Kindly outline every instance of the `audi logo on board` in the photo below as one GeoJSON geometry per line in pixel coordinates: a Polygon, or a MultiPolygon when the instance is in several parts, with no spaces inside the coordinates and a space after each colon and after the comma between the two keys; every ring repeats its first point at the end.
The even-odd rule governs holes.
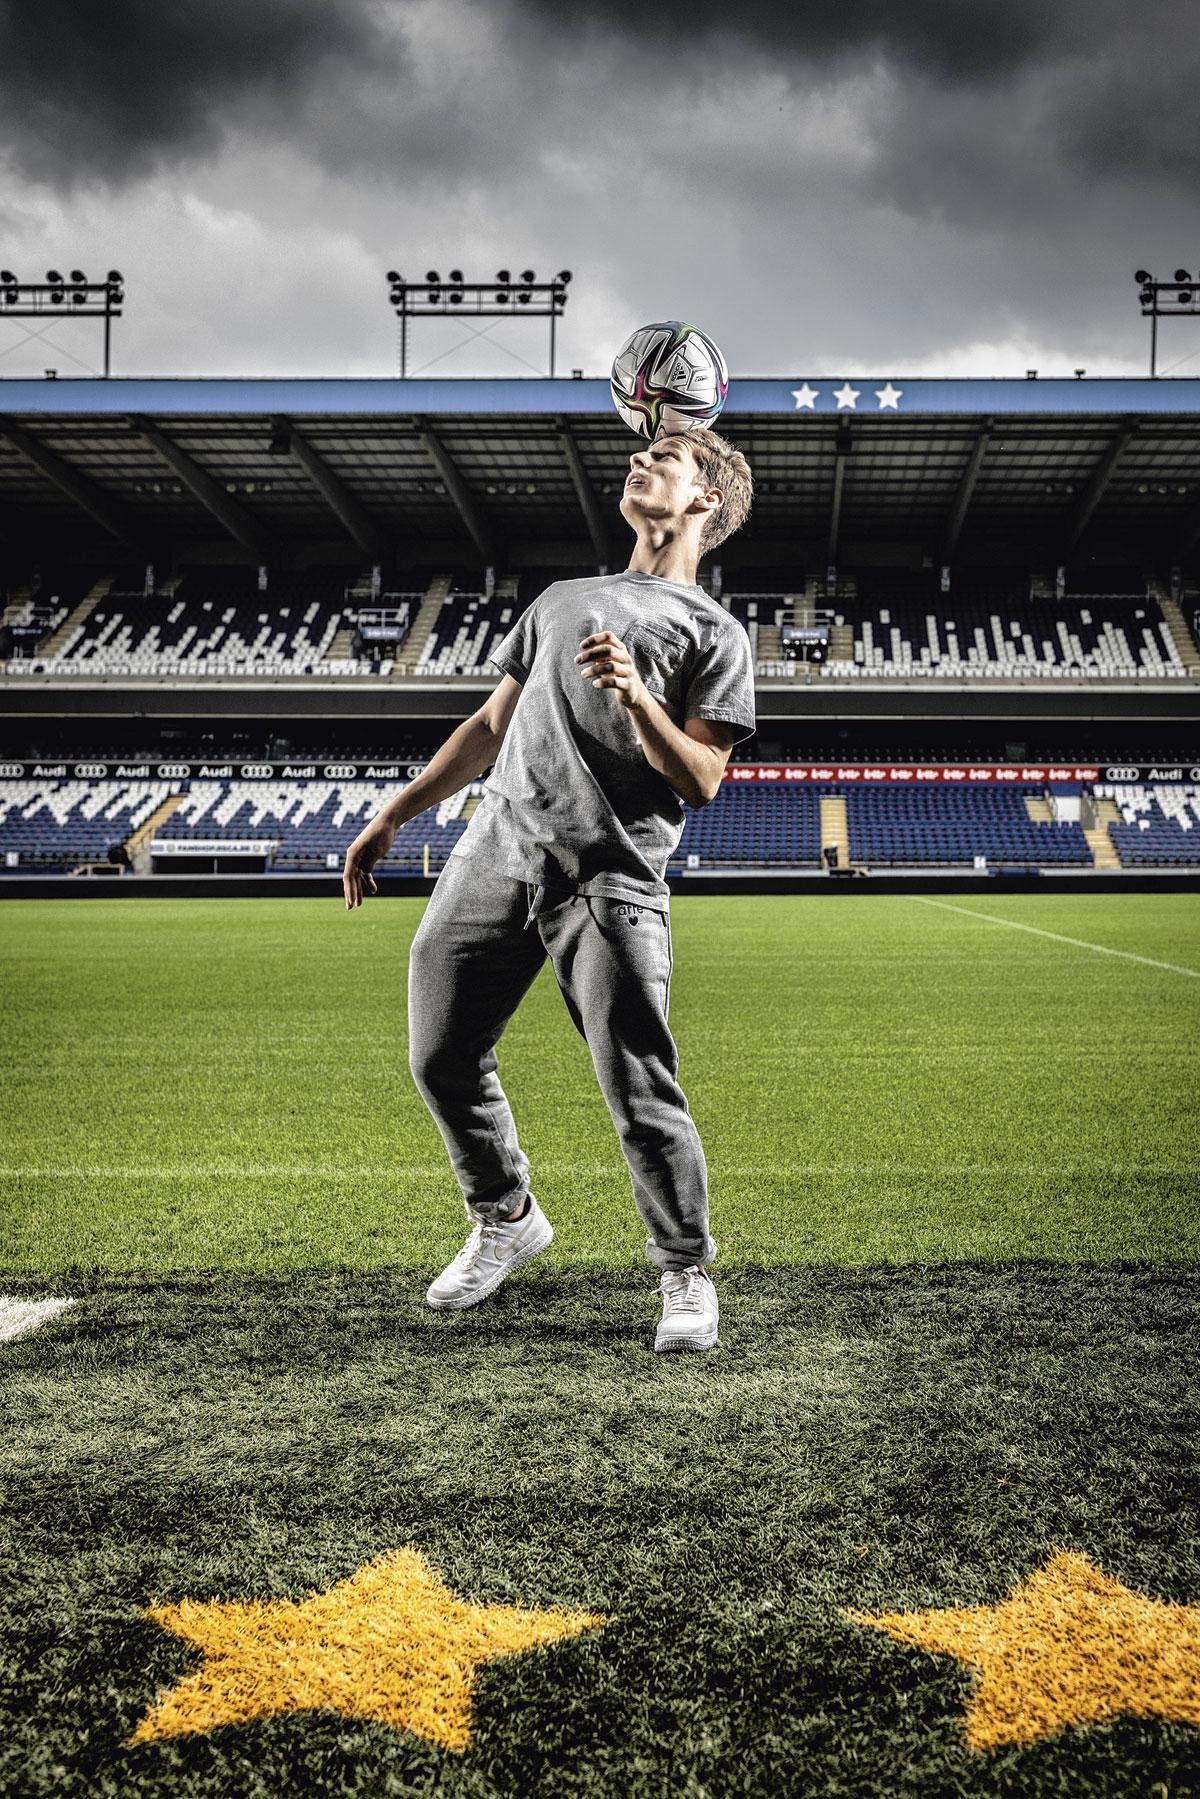
{"type": "Polygon", "coordinates": [[[107,772],[106,765],[101,763],[82,763],[75,766],[74,773],[77,778],[104,778],[107,772]]]}
{"type": "Polygon", "coordinates": [[[1116,766],[1105,769],[1105,780],[1119,782],[1137,782],[1141,770],[1135,767],[1127,767],[1116,766]]]}
{"type": "Polygon", "coordinates": [[[158,771],[160,778],[171,779],[187,779],[190,774],[190,765],[179,763],[165,763],[159,765],[158,771]]]}
{"type": "Polygon", "coordinates": [[[354,780],[357,776],[357,767],[352,764],[335,764],[326,766],[323,771],[324,777],[328,779],[343,780],[354,780]]]}
{"type": "Polygon", "coordinates": [[[274,772],[271,764],[246,764],[241,767],[241,778],[254,780],[271,778],[274,772]]]}
{"type": "Polygon", "coordinates": [[[21,778],[24,773],[24,765],[17,763],[2,763],[0,767],[0,778],[21,778]]]}

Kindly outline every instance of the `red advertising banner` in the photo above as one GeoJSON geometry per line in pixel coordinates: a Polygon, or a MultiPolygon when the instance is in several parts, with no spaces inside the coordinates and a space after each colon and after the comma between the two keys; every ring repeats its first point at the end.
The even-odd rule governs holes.
{"type": "Polygon", "coordinates": [[[1034,764],[999,765],[867,764],[824,763],[820,764],[747,764],[727,765],[724,781],[769,781],[877,784],[959,783],[964,784],[1055,783],[1092,783],[1100,780],[1103,770],[1098,766],[1034,764]]]}

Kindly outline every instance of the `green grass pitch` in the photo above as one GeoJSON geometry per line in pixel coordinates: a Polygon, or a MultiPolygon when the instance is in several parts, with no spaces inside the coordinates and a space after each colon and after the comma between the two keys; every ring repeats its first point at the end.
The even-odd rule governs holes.
{"type": "Polygon", "coordinates": [[[462,1242],[466,1223],[444,1150],[406,1069],[406,958],[423,902],[315,900],[8,902],[1,910],[0,1294],[73,1296],[70,1310],[0,1353],[0,1793],[148,1799],[353,1795],[717,1799],[785,1795],[1200,1795],[1200,1726],[1129,1711],[978,1752],[965,1739],[973,1670],[855,1625],[845,1614],[996,1605],[1064,1548],[1156,1600],[1200,1607],[1200,1295],[1200,904],[1193,896],[1019,895],[676,898],[671,1021],[709,1164],[722,1342],[709,1356],[655,1357],[658,1300],[617,1139],[549,969],[544,969],[498,1050],[537,1192],[558,1233],[551,1251],[475,1312],[436,1315],[422,1304],[426,1280],[462,1242]],[[148,1707],[201,1666],[200,1654],[145,1615],[158,1602],[301,1599],[406,1546],[470,1603],[603,1613],[604,1628],[483,1666],[472,1693],[472,1741],[464,1752],[322,1705],[130,1747],[148,1707]]]}
{"type": "MultiPolygon", "coordinates": [[[[1200,903],[1191,895],[954,898],[955,910],[908,897],[679,898],[674,902],[671,1024],[681,1052],[681,1079],[705,1144],[719,1263],[841,1264],[1046,1256],[1091,1260],[1196,1254],[1199,1242],[1200,979],[1033,934],[1040,930],[1200,971],[1200,903]],[[1019,931],[965,915],[973,908],[1035,927],[1019,931]]],[[[406,964],[422,900],[377,900],[350,914],[331,900],[8,902],[3,909],[3,1265],[15,1270],[352,1267],[428,1269],[462,1236],[463,1213],[444,1148],[406,1068],[406,964]]],[[[499,1045],[500,1066],[541,1202],[558,1229],[550,1267],[638,1263],[644,1239],[619,1146],[592,1069],[547,965],[499,1045]]]]}

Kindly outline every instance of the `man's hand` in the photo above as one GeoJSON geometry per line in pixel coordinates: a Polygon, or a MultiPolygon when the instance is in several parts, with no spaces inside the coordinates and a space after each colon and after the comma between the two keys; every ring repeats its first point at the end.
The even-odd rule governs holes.
{"type": "Polygon", "coordinates": [[[602,631],[583,638],[576,660],[582,676],[590,680],[594,688],[612,688],[619,702],[628,709],[635,710],[644,705],[648,693],[625,645],[610,631],[602,631]]]}
{"type": "Polygon", "coordinates": [[[362,904],[365,883],[373,896],[378,892],[377,885],[370,871],[389,852],[397,833],[397,826],[385,812],[380,812],[363,830],[347,851],[343,873],[343,886],[346,908],[351,910],[362,904]]]}

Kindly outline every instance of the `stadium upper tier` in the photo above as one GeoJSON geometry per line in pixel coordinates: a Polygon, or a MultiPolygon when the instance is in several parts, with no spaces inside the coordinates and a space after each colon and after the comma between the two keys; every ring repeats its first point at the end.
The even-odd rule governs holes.
{"type": "MultiPolygon", "coordinates": [[[[831,777],[791,782],[779,770],[735,769],[708,807],[686,810],[683,834],[670,870],[816,867],[831,845],[850,863],[874,867],[973,866],[979,857],[999,867],[1200,866],[1200,783],[1183,780],[1160,784],[1065,781],[1016,779],[971,785],[968,775],[925,787],[911,778],[872,787],[831,777]]],[[[248,779],[214,773],[191,779],[0,778],[0,844],[7,874],[66,871],[121,853],[141,871],[221,865],[282,873],[336,871],[351,840],[403,782],[364,778],[330,767],[322,776],[248,779]]],[[[384,867],[411,874],[441,868],[485,790],[477,781],[421,815],[400,833],[384,867]]]]}
{"type": "MultiPolygon", "coordinates": [[[[499,580],[490,592],[442,573],[416,589],[411,575],[396,577],[403,585],[372,598],[369,579],[351,569],[284,574],[265,587],[248,567],[188,569],[149,592],[131,586],[130,570],[99,577],[73,605],[62,597],[63,582],[43,578],[35,595],[19,594],[0,633],[10,675],[137,677],[499,677],[489,658],[522,609],[546,584],[535,572],[499,580]]],[[[1055,597],[1035,591],[1030,571],[964,576],[949,595],[921,571],[876,569],[848,577],[832,597],[798,574],[793,592],[724,592],[719,599],[745,625],[761,679],[921,678],[1179,680],[1200,669],[1200,651],[1170,598],[1149,593],[1135,570],[1126,575],[1127,591],[1055,597]],[[801,645],[795,653],[817,660],[796,663],[785,640],[793,625],[824,633],[826,641],[801,645]]]]}

